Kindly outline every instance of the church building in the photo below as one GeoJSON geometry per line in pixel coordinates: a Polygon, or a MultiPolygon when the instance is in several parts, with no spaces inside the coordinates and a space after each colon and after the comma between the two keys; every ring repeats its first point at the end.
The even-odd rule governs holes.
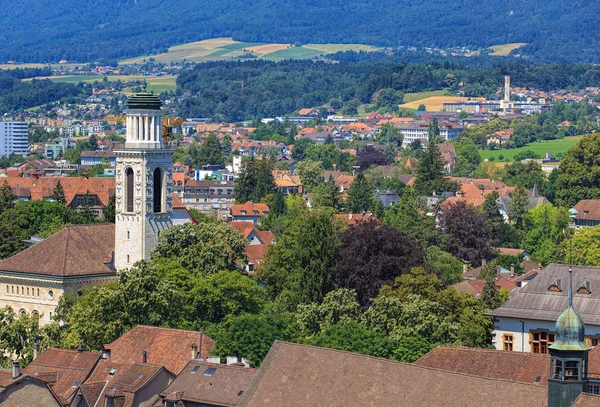
{"type": "MultiPolygon", "coordinates": [[[[143,92],[130,97],[127,104],[127,137],[123,147],[116,151],[115,209],[116,213],[115,224],[76,225],[68,226],[37,244],[15,255],[0,262],[0,307],[11,306],[16,312],[41,315],[40,324],[44,325],[50,322],[60,297],[66,293],[76,295],[81,289],[96,285],[105,284],[118,278],[117,271],[131,267],[137,261],[150,258],[150,254],[156,245],[160,233],[173,225],[173,206],[171,169],[173,151],[168,149],[162,137],[162,112],[160,99],[151,93],[143,92]]],[[[176,205],[175,214],[176,224],[193,221],[184,206],[176,205]]]]}

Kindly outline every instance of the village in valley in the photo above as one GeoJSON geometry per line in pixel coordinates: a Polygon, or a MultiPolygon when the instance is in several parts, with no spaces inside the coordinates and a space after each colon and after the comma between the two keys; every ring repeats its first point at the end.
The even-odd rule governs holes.
{"type": "Polygon", "coordinates": [[[525,42],[495,46],[447,45],[434,46],[241,42],[230,38],[211,38],[196,42],[144,50],[145,55],[91,63],[64,59],[36,64],[5,60],[0,74],[0,406],[112,407],[501,406],[600,407],[600,68],[592,63],[540,63],[525,42]]]}

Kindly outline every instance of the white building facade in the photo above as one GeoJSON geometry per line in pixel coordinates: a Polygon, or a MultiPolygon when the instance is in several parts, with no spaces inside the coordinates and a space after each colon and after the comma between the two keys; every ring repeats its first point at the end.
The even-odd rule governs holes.
{"type": "Polygon", "coordinates": [[[116,182],[115,201],[116,209],[115,232],[115,268],[119,270],[131,267],[137,261],[150,258],[150,254],[156,245],[160,233],[173,225],[172,190],[172,151],[164,147],[162,136],[162,119],[161,102],[153,93],[140,93],[131,97],[128,101],[126,142],[123,149],[116,151],[116,182]]]}
{"type": "Polygon", "coordinates": [[[4,122],[0,122],[0,156],[7,156],[14,153],[15,154],[26,156],[28,155],[28,122],[6,121],[4,122]]]}

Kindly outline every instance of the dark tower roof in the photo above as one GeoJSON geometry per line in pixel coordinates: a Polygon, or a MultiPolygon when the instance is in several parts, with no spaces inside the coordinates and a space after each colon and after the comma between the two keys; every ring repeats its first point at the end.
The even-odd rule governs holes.
{"type": "Polygon", "coordinates": [[[128,98],[127,104],[127,108],[130,109],[156,110],[160,110],[162,105],[161,101],[154,93],[146,92],[141,92],[133,95],[128,98]]]}

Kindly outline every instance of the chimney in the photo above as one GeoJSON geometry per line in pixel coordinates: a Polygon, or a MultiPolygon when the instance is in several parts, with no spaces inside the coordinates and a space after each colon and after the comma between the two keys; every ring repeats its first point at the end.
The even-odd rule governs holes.
{"type": "Polygon", "coordinates": [[[515,265],[513,264],[511,264],[511,270],[510,268],[511,273],[511,277],[515,275],[515,265]]]}
{"type": "Polygon", "coordinates": [[[482,260],[482,266],[485,266],[487,262],[487,261],[484,257],[482,260]]]}
{"type": "Polygon", "coordinates": [[[20,362],[17,360],[13,360],[12,363],[12,378],[13,380],[17,379],[20,375],[20,362]]]}
{"type": "Polygon", "coordinates": [[[198,353],[198,346],[196,344],[192,344],[191,347],[191,359],[194,360],[199,356],[198,353]]]}
{"type": "Polygon", "coordinates": [[[81,353],[86,351],[86,347],[83,343],[79,345],[77,351],[78,349],[78,353],[81,353]]]}
{"type": "Polygon", "coordinates": [[[147,362],[147,352],[144,350],[142,353],[142,363],[146,364],[147,362]]]}
{"type": "Polygon", "coordinates": [[[102,351],[102,359],[109,360],[110,360],[110,349],[104,348],[103,346],[102,351]]]}
{"type": "Polygon", "coordinates": [[[39,341],[37,341],[34,343],[33,350],[33,360],[35,360],[38,358],[40,350],[40,345],[39,341]]]}
{"type": "Polygon", "coordinates": [[[510,99],[510,76],[506,75],[508,76],[505,76],[504,86],[505,84],[504,95],[504,99],[505,101],[509,101],[510,99]]]}
{"type": "Polygon", "coordinates": [[[466,273],[468,270],[467,264],[465,262],[463,265],[463,273],[466,273]]]}

